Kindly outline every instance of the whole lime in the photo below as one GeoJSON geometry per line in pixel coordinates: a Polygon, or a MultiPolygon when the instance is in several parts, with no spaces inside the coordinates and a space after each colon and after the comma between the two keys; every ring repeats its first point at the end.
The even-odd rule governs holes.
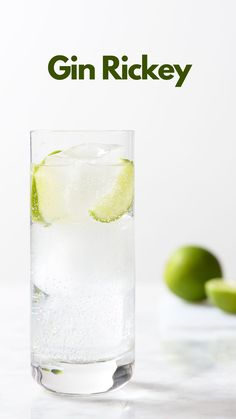
{"type": "Polygon", "coordinates": [[[189,301],[198,301],[206,298],[205,282],[213,278],[222,278],[222,269],[219,261],[211,252],[203,248],[195,246],[185,246],[176,250],[171,256],[167,262],[164,274],[165,281],[170,290],[178,296],[189,301]]]}

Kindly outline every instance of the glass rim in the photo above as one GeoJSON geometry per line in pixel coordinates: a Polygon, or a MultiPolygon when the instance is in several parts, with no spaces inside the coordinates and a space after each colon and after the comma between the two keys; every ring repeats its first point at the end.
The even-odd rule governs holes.
{"type": "Polygon", "coordinates": [[[32,129],[34,130],[30,130],[30,135],[39,133],[94,133],[98,132],[102,133],[103,132],[108,133],[112,133],[123,134],[121,133],[128,134],[134,134],[135,132],[135,130],[125,130],[119,129],[121,130],[115,130],[97,129],[89,130],[83,129],[79,130],[75,129],[76,130],[68,129],[32,129]]]}

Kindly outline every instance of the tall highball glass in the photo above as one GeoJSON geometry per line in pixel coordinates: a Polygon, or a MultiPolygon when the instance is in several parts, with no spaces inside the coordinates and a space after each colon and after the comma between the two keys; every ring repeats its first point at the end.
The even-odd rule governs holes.
{"type": "Polygon", "coordinates": [[[128,382],[132,375],[134,360],[134,232],[133,212],[134,192],[133,131],[55,131],[40,130],[31,132],[31,273],[32,295],[31,338],[33,378],[46,389],[63,394],[82,395],[106,392],[117,388],[128,382]]]}

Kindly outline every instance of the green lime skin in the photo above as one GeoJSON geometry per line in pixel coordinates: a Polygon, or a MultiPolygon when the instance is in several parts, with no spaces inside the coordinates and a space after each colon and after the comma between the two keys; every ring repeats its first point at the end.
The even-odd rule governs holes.
{"type": "MultiPolygon", "coordinates": [[[[38,194],[36,180],[35,175],[38,170],[39,170],[40,166],[44,165],[45,163],[46,158],[44,158],[41,162],[40,164],[35,164],[33,167],[31,181],[31,217],[33,222],[37,222],[46,224],[40,212],[38,198],[38,194]]],[[[56,150],[52,152],[47,155],[49,156],[60,153],[62,151],[60,150],[56,150]]]]}
{"type": "Polygon", "coordinates": [[[212,279],[206,283],[205,287],[206,289],[206,293],[211,303],[215,306],[228,313],[236,314],[236,282],[232,283],[225,281],[221,279],[212,279]]]}
{"type": "Polygon", "coordinates": [[[205,287],[205,282],[213,278],[222,278],[222,269],[220,263],[214,255],[209,251],[203,248],[195,246],[185,246],[176,250],[171,256],[167,262],[164,273],[164,278],[167,285],[170,290],[179,297],[185,300],[192,302],[204,300],[207,297],[205,287]]]}

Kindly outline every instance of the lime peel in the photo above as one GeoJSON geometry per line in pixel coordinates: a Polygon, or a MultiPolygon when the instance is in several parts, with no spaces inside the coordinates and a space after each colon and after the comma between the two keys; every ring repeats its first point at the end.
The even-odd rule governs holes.
{"type": "Polygon", "coordinates": [[[64,372],[62,370],[56,369],[52,369],[51,372],[56,375],[62,374],[64,372]]]}
{"type": "Polygon", "coordinates": [[[40,165],[34,165],[33,168],[32,176],[31,189],[31,217],[33,222],[44,223],[44,220],[42,216],[41,215],[39,208],[39,204],[37,188],[35,175],[38,170],[40,165]]]}
{"type": "MultiPolygon", "coordinates": [[[[31,217],[33,222],[35,222],[42,223],[46,225],[47,224],[42,216],[40,212],[39,205],[39,201],[37,187],[36,176],[35,176],[41,166],[44,165],[47,157],[41,161],[41,163],[33,165],[32,175],[31,188],[31,217]]],[[[61,150],[56,150],[52,152],[47,155],[50,156],[54,154],[57,154],[61,152],[61,150]]]]}
{"type": "Polygon", "coordinates": [[[105,223],[109,223],[117,220],[120,218],[131,209],[133,203],[133,199],[134,177],[134,166],[133,162],[127,159],[122,159],[123,167],[110,193],[102,197],[93,209],[89,210],[89,214],[97,221],[105,223]]]}

